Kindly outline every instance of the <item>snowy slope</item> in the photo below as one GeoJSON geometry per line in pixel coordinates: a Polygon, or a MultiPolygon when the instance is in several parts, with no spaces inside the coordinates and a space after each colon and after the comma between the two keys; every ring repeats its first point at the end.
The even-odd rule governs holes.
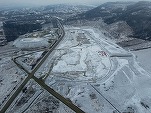
{"type": "Polygon", "coordinates": [[[99,112],[105,113],[109,113],[114,111],[124,112],[149,113],[151,112],[150,108],[151,104],[150,101],[151,97],[150,88],[150,81],[151,79],[149,75],[144,69],[140,67],[136,61],[134,56],[130,53],[120,47],[110,40],[106,40],[108,39],[102,33],[95,30],[91,28],[77,28],[71,27],[66,29],[66,35],[63,41],[55,51],[55,55],[51,57],[56,61],[52,63],[53,67],[49,77],[46,79],[46,83],[52,87],[62,95],[69,99],[83,110],[88,113],[101,113],[99,112]]]}

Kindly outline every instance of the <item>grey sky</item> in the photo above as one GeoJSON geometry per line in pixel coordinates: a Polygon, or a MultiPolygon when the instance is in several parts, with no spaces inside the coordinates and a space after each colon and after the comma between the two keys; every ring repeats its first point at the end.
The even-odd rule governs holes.
{"type": "MultiPolygon", "coordinates": [[[[98,5],[105,2],[112,1],[117,1],[115,0],[0,0],[0,5],[37,5],[35,6],[39,5],[43,5],[56,4],[63,4],[61,3],[68,4],[66,3],[71,4],[78,4],[93,5],[98,5]]],[[[139,0],[128,0],[131,1],[141,1],[139,0]]],[[[126,0],[116,0],[119,1],[128,1],[126,0]]]]}

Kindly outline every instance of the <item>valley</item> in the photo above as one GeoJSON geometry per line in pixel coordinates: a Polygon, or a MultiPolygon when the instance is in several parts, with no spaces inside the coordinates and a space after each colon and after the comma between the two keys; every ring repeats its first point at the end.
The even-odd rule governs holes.
{"type": "Polygon", "coordinates": [[[0,27],[0,36],[1,40],[0,57],[0,113],[81,113],[151,113],[151,93],[150,82],[151,78],[150,73],[151,63],[149,59],[150,57],[151,44],[150,39],[150,10],[151,2],[107,2],[97,7],[82,5],[50,5],[33,8],[0,10],[1,19],[2,23],[0,27]]]}

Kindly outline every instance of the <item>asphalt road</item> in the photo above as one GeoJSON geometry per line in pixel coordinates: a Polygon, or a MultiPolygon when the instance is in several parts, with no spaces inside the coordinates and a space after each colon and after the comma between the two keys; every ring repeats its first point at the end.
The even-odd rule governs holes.
{"type": "MultiPolygon", "coordinates": [[[[72,103],[56,92],[48,86],[43,82],[39,80],[39,79],[34,76],[35,72],[39,69],[44,62],[52,52],[55,48],[60,42],[63,38],[65,34],[64,29],[63,31],[63,27],[57,18],[56,21],[60,30],[60,33],[57,41],[51,46],[46,54],[35,67],[31,73],[30,73],[21,66],[15,62],[18,67],[23,70],[25,71],[28,76],[27,77],[20,85],[16,90],[11,96],[8,100],[3,106],[0,112],[0,113],[4,113],[9,107],[11,104],[19,94],[27,83],[28,83],[29,80],[33,78],[37,83],[45,89],[51,94],[54,96],[70,108],[76,112],[78,111],[78,113],[84,113],[83,111],[72,103]]],[[[13,60],[15,61],[15,59],[13,60]]]]}

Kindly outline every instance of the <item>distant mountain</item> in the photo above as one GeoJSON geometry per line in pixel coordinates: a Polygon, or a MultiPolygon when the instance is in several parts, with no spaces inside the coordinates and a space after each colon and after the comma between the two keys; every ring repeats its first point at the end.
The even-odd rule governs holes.
{"type": "Polygon", "coordinates": [[[109,2],[105,3],[99,6],[84,13],[82,13],[78,15],[77,15],[74,17],[69,18],[68,20],[71,21],[69,20],[84,19],[91,19],[99,17],[103,17],[102,18],[114,15],[114,13],[118,13],[117,9],[118,10],[121,9],[121,10],[125,9],[128,5],[134,4],[134,2],[109,2]]]}
{"type": "MultiPolygon", "coordinates": [[[[95,7],[90,6],[80,5],[79,5],[64,5],[62,4],[58,5],[51,5],[38,7],[26,8],[13,8],[8,9],[2,8],[4,10],[0,10],[0,22],[4,23],[2,24],[5,36],[8,42],[10,41],[14,41],[16,39],[21,35],[25,34],[26,33],[32,32],[35,30],[41,30],[41,29],[44,24],[48,24],[51,23],[51,18],[54,16],[62,18],[60,19],[68,18],[68,16],[74,15],[85,12],[95,7]]],[[[2,39],[3,42],[3,37],[0,36],[0,44],[2,39]]]]}
{"type": "Polygon", "coordinates": [[[7,21],[3,23],[3,27],[5,36],[7,40],[7,42],[13,41],[19,37],[19,36],[24,34],[33,32],[35,30],[41,30],[42,26],[40,23],[26,22],[17,22],[19,21],[15,22],[11,21],[7,21]]]}
{"type": "Polygon", "coordinates": [[[83,19],[87,19],[87,20],[99,18],[101,17],[104,21],[105,23],[110,24],[121,21],[125,21],[133,30],[134,32],[132,37],[137,38],[148,40],[151,40],[151,2],[145,1],[141,1],[136,3],[134,2],[109,2],[101,5],[96,8],[95,8],[84,13],[79,14],[75,16],[68,18],[67,21],[79,20],[83,19]]]}
{"type": "Polygon", "coordinates": [[[76,14],[85,12],[94,8],[93,6],[81,5],[70,5],[61,4],[57,5],[50,5],[42,7],[43,8],[42,11],[44,11],[52,13],[75,13],[76,14]]]}

